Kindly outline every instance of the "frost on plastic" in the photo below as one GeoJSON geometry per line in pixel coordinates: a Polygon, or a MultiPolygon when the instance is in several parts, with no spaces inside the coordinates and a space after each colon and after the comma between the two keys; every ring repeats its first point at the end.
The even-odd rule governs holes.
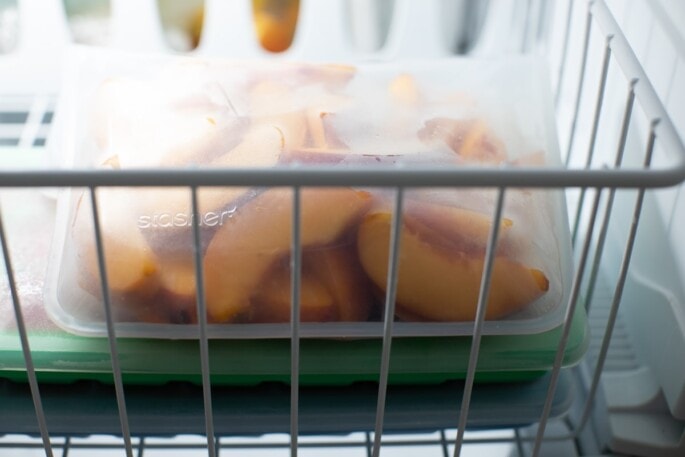
{"type": "MultiPolygon", "coordinates": [[[[510,58],[500,61],[452,59],[437,62],[351,65],[151,58],[113,53],[105,56],[84,51],[76,60],[72,89],[81,95],[71,108],[72,166],[116,169],[153,168],[265,168],[315,165],[333,167],[434,165],[444,167],[559,166],[559,154],[543,66],[530,57],[510,58]]],[[[98,195],[109,282],[117,320],[134,324],[126,335],[171,336],[179,325],[196,322],[196,284],[192,237],[193,222],[199,226],[209,324],[254,324],[290,322],[292,190],[287,188],[228,187],[200,188],[197,221],[191,212],[189,188],[100,189],[98,195]]],[[[361,326],[381,319],[386,284],[394,191],[343,187],[301,190],[301,320],[308,323],[355,322],[361,326]]],[[[405,323],[458,322],[452,333],[467,334],[474,319],[496,194],[491,188],[407,189],[401,231],[396,319],[405,323]]],[[[547,330],[561,322],[568,281],[570,253],[563,197],[559,191],[508,189],[495,254],[485,333],[527,333],[547,330]]],[[[97,334],[102,307],[88,199],[76,191],[62,198],[63,228],[58,236],[52,316],[74,332],[97,334]]],[[[430,325],[416,325],[416,334],[430,334],[430,325]]]]}

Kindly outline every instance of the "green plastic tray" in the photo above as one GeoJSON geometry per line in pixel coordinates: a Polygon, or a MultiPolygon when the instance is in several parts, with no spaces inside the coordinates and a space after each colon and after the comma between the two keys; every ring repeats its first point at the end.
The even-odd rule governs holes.
{"type": "MultiPolygon", "coordinates": [[[[107,339],[80,337],[56,330],[32,333],[30,339],[31,350],[39,381],[68,382],[85,379],[111,381],[111,362],[107,339]]],[[[303,339],[300,343],[300,382],[306,384],[331,385],[378,379],[382,344],[381,339],[345,340],[303,339]]],[[[423,337],[419,338],[396,338],[393,342],[390,365],[389,383],[434,383],[466,377],[471,337],[423,337]]],[[[290,340],[209,340],[212,383],[250,385],[265,381],[290,381],[290,340]]],[[[151,384],[179,381],[201,382],[199,346],[197,341],[175,340],[120,339],[118,345],[122,373],[125,382],[151,384]]],[[[562,328],[538,334],[517,336],[483,336],[477,370],[477,380],[503,382],[535,378],[551,369],[562,328]]],[[[0,334],[0,376],[16,380],[25,379],[24,361],[17,333],[0,334]]],[[[588,330],[585,310],[579,306],[574,317],[563,364],[567,367],[579,361],[588,346],[588,330]]]]}

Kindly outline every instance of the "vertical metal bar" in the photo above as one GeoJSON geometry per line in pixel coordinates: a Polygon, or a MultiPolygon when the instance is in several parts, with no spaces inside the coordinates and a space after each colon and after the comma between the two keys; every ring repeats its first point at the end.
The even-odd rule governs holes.
{"type": "Polygon", "coordinates": [[[207,321],[204,276],[202,257],[201,241],[199,225],[199,209],[197,193],[197,186],[191,186],[191,197],[193,241],[193,249],[196,284],[196,294],[198,321],[199,327],[201,365],[205,422],[205,426],[207,437],[208,457],[216,457],[216,453],[214,436],[213,415],[211,391],[211,384],[207,330],[207,321]]]}
{"type": "Polygon", "coordinates": [[[568,0],[568,4],[566,22],[561,54],[561,60],[557,80],[557,84],[555,98],[555,106],[559,107],[559,100],[562,89],[568,51],[568,45],[570,38],[571,23],[574,0],[568,0]]]}
{"type": "Polygon", "coordinates": [[[219,436],[217,436],[215,440],[216,457],[218,457],[220,456],[221,448],[221,440],[219,436]]]}
{"type": "Polygon", "coordinates": [[[24,320],[10,256],[9,245],[7,240],[2,217],[2,212],[0,207],[0,240],[2,247],[2,251],[16,321],[28,380],[35,411],[45,452],[47,457],[53,457],[53,452],[48,431],[39,388],[36,377],[35,368],[33,363],[27,331],[24,320]]]}
{"type": "Polygon", "coordinates": [[[71,438],[66,436],[65,441],[63,448],[62,455],[61,457],[68,457],[68,454],[70,449],[71,443],[71,438]]]}
{"type": "MultiPolygon", "coordinates": [[[[616,319],[624,288],[631,259],[644,198],[645,188],[640,188],[636,200],[632,221],[621,264],[608,319],[590,388],[588,392],[584,408],[579,424],[576,428],[577,435],[584,427],[588,420],[594,403],[593,401],[598,387],[611,340],[616,319]]],[[[658,120],[652,122],[651,130],[645,157],[644,165],[647,169],[651,163],[656,136],[654,130],[658,124],[658,120]]]]}
{"type": "Polygon", "coordinates": [[[101,279],[102,292],[107,331],[113,374],[113,379],[123,438],[127,457],[133,457],[130,432],[121,371],[119,360],[118,350],[111,305],[111,299],[105,257],[105,251],[103,242],[95,187],[91,186],[89,190],[96,244],[98,265],[101,279]]]}
{"type": "Polygon", "coordinates": [[[444,429],[440,429],[440,440],[443,457],[449,457],[449,447],[445,431],[444,429]]]}
{"type": "Polygon", "coordinates": [[[498,188],[498,193],[493,221],[490,231],[488,243],[486,249],[483,269],[477,306],[476,319],[474,326],[469,361],[462,400],[454,452],[454,456],[458,457],[461,451],[468,415],[478,359],[482,334],[482,329],[486,314],[492,273],[505,195],[505,188],[498,188]]]}
{"type": "MultiPolygon", "coordinates": [[[[585,306],[588,313],[591,306],[602,256],[606,239],[614,201],[616,189],[611,188],[609,192],[608,198],[598,239],[588,283],[585,306]]],[[[638,80],[634,79],[630,82],[630,87],[626,103],[622,122],[621,133],[614,164],[614,168],[619,168],[622,163],[634,102],[634,87],[638,80]]]]}
{"type": "Polygon", "coordinates": [[[300,343],[299,339],[300,325],[300,297],[301,275],[301,195],[299,186],[294,186],[293,191],[292,234],[291,278],[291,356],[290,427],[290,453],[292,457],[296,457],[298,452],[299,418],[299,380],[300,358],[300,343]]]}
{"type": "Polygon", "coordinates": [[[138,448],[138,452],[137,457],[143,457],[145,448],[145,437],[140,437],[138,448]]]}
{"type": "MultiPolygon", "coordinates": [[[[602,70],[597,98],[595,106],[594,117],[589,146],[585,167],[588,170],[591,166],[594,154],[596,141],[603,103],[604,94],[605,90],[611,53],[610,43],[613,38],[613,34],[606,37],[605,50],[603,59],[602,70]]],[[[575,246],[577,234],[587,189],[584,186],[581,191],[576,212],[572,234],[572,244],[575,246]]]]}
{"type": "Polygon", "coordinates": [[[372,444],[370,436],[370,432],[366,431],[365,434],[365,445],[367,453],[367,457],[372,457],[372,444]]]}
{"type": "Polygon", "coordinates": [[[391,230],[389,251],[387,285],[385,301],[384,329],[377,404],[373,451],[371,456],[376,457],[380,456],[380,450],[382,437],[389,368],[392,340],[392,332],[394,321],[396,293],[399,270],[399,260],[404,192],[404,188],[398,187],[396,192],[395,205],[391,230]]]}
{"type": "Polygon", "coordinates": [[[601,197],[601,189],[597,189],[592,208],[587,231],[577,269],[574,278],[572,286],[571,294],[565,315],[564,320],[563,328],[550,377],[550,381],[537,433],[532,456],[537,457],[539,454],[547,423],[551,409],[563,359],[570,332],[572,322],[578,300],[584,272],[587,262],[588,255],[601,197]]]}
{"type": "Polygon", "coordinates": [[[591,6],[593,2],[591,0],[588,4],[588,9],[586,19],[585,33],[582,58],[578,86],[573,115],[569,136],[569,142],[567,148],[567,152],[565,164],[568,168],[570,162],[577,125],[577,120],[579,116],[579,111],[587,64],[587,60],[589,48],[589,43],[591,32],[592,17],[591,6]]]}
{"type": "Polygon", "coordinates": [[[515,428],[514,431],[516,442],[516,447],[519,457],[524,457],[525,455],[525,451],[524,451],[522,439],[520,431],[518,428],[515,428]]]}

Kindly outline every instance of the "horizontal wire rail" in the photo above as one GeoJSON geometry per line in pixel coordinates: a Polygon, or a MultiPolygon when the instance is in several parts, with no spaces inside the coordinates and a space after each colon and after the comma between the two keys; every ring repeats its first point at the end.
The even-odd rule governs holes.
{"type": "MultiPolygon", "coordinates": [[[[337,187],[341,186],[384,187],[397,189],[388,262],[390,276],[385,298],[387,313],[384,324],[382,362],[380,372],[377,418],[373,442],[368,438],[362,443],[375,456],[380,454],[381,445],[411,445],[411,441],[391,441],[383,439],[383,412],[393,331],[391,313],[394,297],[401,225],[402,195],[406,189],[418,187],[490,187],[500,190],[486,253],[476,320],[472,336],[475,345],[479,343],[487,302],[490,270],[494,257],[505,191],[509,188],[581,188],[582,192],[574,222],[574,241],[584,205],[585,188],[597,188],[595,194],[569,301],[544,407],[535,436],[516,436],[511,438],[469,439],[462,435],[467,423],[471,389],[478,359],[478,346],[472,347],[459,421],[454,454],[459,456],[463,443],[534,442],[533,455],[539,455],[543,441],[576,439],[586,424],[598,385],[624,285],[640,215],[645,189],[675,186],[685,181],[685,147],[639,61],[603,0],[592,0],[588,3],[586,31],[575,110],[577,114],[586,68],[590,28],[596,22],[604,37],[604,60],[586,169],[569,169],[562,167],[523,168],[506,165],[497,168],[477,167],[442,168],[423,166],[351,167],[343,169],[320,167],[285,166],[277,169],[162,169],[112,170],[0,170],[0,188],[55,187],[84,187],[90,189],[98,262],[102,275],[102,287],[115,386],[126,455],[133,456],[133,449],[143,445],[133,443],[127,423],[125,391],[117,358],[116,331],[110,308],[104,247],[99,227],[96,189],[103,187],[187,187],[192,190],[191,201],[194,215],[198,213],[197,189],[202,187],[245,186],[291,187],[294,191],[293,201],[291,345],[291,435],[289,444],[259,444],[246,447],[289,447],[291,456],[296,456],[298,448],[320,446],[298,440],[300,260],[300,190],[304,187],[337,187]],[[586,266],[591,265],[590,296],[592,290],[613,201],[613,195],[606,206],[598,243],[592,261],[589,254],[602,193],[606,189],[639,189],[612,304],[611,315],[580,424],[568,434],[561,436],[544,436],[568,337],[572,315],[580,296],[586,266]],[[630,86],[614,168],[591,168],[597,130],[610,59],[618,63],[630,86]],[[622,157],[625,139],[634,101],[642,108],[650,124],[649,138],[642,168],[622,168],[622,157]],[[664,168],[649,168],[656,141],[671,155],[672,165],[664,168]]],[[[201,285],[196,294],[200,322],[198,328],[202,366],[207,443],[198,446],[207,448],[210,456],[216,455],[223,446],[214,434],[208,356],[204,291],[201,285]]],[[[117,445],[52,444],[46,426],[22,315],[17,311],[16,316],[29,378],[46,454],[52,456],[52,448],[68,447],[77,448],[122,447],[117,445]]],[[[6,237],[0,224],[5,263],[15,310],[20,308],[6,237]]],[[[196,216],[193,224],[196,280],[203,285],[199,235],[196,216]]],[[[569,153],[575,134],[575,118],[569,145],[569,153]]],[[[154,448],[158,445],[145,443],[143,447],[154,448]]],[[[7,448],[9,443],[0,443],[0,448],[7,448]]],[[[419,439],[415,444],[427,444],[419,439]]]]}

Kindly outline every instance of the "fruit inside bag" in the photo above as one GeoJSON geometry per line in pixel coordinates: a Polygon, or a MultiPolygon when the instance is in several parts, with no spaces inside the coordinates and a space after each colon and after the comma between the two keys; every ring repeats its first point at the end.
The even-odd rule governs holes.
{"type": "MultiPolygon", "coordinates": [[[[558,160],[548,120],[534,116],[537,101],[527,99],[528,108],[519,107],[516,93],[501,101],[501,93],[517,83],[516,79],[502,89],[491,80],[501,78],[501,65],[455,80],[419,65],[413,73],[384,65],[361,67],[346,65],[204,61],[181,59],[142,72],[101,78],[86,109],[90,122],[79,146],[82,162],[113,170],[145,167],[236,168],[323,165],[332,167],[438,165],[445,167],[480,166],[545,166],[558,160]],[[519,118],[522,109],[529,113],[528,119],[519,118]]],[[[200,246],[209,323],[259,323],[290,322],[292,188],[207,187],[198,189],[200,246]]],[[[98,198],[109,285],[117,321],[180,324],[197,322],[195,272],[190,189],[183,188],[98,189],[98,198]]],[[[358,322],[381,319],[386,284],[394,191],[374,188],[302,188],[301,193],[301,319],[305,322],[358,322]]],[[[496,195],[493,189],[421,189],[407,189],[401,228],[396,319],[412,322],[469,321],[474,319],[496,195]]],[[[487,319],[531,320],[560,307],[565,286],[566,239],[561,198],[548,190],[507,189],[494,262],[487,319]]],[[[72,197],[70,222],[60,280],[63,302],[77,303],[69,312],[87,313],[94,322],[101,318],[101,295],[89,200],[77,193],[72,197]],[[76,301],[63,290],[76,285],[90,296],[76,301]]],[[[472,67],[474,63],[448,61],[443,69],[472,67]]]]}

